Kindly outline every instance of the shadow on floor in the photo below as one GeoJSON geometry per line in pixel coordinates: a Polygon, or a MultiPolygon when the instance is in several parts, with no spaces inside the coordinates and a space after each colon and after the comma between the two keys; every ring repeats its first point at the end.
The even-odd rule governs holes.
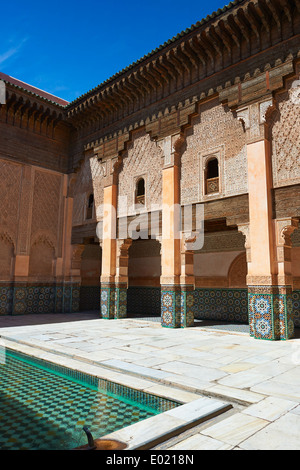
{"type": "Polygon", "coordinates": [[[32,314],[18,315],[6,315],[0,316],[0,328],[13,327],[31,325],[37,325],[70,322],[97,319],[101,318],[98,311],[86,311],[88,312],[72,313],[32,314]]]}
{"type": "MultiPolygon", "coordinates": [[[[90,311],[75,313],[34,314],[18,315],[0,315],[0,329],[2,328],[22,326],[50,324],[58,323],[83,321],[88,320],[99,319],[100,315],[98,310],[94,311],[90,311]]],[[[196,319],[194,323],[194,328],[206,328],[231,332],[245,333],[249,334],[249,324],[244,324],[205,320],[200,320],[196,319]]],[[[128,314],[127,318],[155,322],[160,324],[160,315],[128,314]]],[[[296,339],[300,338],[300,328],[295,328],[295,337],[296,339]]]]}

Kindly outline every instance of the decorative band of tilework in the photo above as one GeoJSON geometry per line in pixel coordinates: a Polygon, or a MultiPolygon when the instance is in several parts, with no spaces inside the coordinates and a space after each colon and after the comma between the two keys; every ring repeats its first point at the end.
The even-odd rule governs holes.
{"type": "Polygon", "coordinates": [[[47,285],[27,284],[16,284],[9,287],[0,286],[0,314],[12,314],[49,313],[70,313],[79,311],[80,288],[79,284],[62,284],[58,285],[52,284],[47,285]]]}
{"type": "Polygon", "coordinates": [[[194,325],[194,307],[195,303],[194,296],[194,290],[193,286],[181,286],[181,327],[190,327],[194,325]]]}
{"type": "Polygon", "coordinates": [[[295,290],[297,291],[293,291],[292,295],[293,305],[293,313],[294,323],[295,327],[300,327],[300,290],[295,290]]]}
{"type": "Polygon", "coordinates": [[[181,328],[181,290],[180,286],[176,285],[161,285],[161,324],[163,327],[176,328],[181,328]]]}
{"type": "Polygon", "coordinates": [[[161,287],[135,286],[130,286],[127,291],[127,308],[128,314],[135,314],[140,315],[140,314],[153,316],[151,315],[160,316],[161,314],[161,287]]]}
{"type": "Polygon", "coordinates": [[[249,317],[250,335],[257,339],[278,340],[286,340],[292,338],[294,334],[293,303],[292,290],[291,286],[248,286],[249,317]]]}
{"type": "Polygon", "coordinates": [[[98,285],[92,285],[94,286],[86,285],[81,285],[80,288],[80,300],[79,311],[97,310],[98,312],[100,309],[100,286],[98,282],[98,285]]]}
{"type": "Polygon", "coordinates": [[[222,321],[231,322],[231,321],[248,324],[248,293],[247,289],[229,288],[196,288],[194,294],[194,314],[196,319],[204,319],[216,321],[222,321]]]}
{"type": "Polygon", "coordinates": [[[7,284],[1,283],[0,286],[0,315],[6,315],[11,313],[12,311],[13,295],[13,287],[11,284],[7,284]]]}
{"type": "Polygon", "coordinates": [[[116,284],[115,289],[115,318],[117,319],[122,318],[126,318],[127,314],[127,284],[116,284]]]}
{"type": "Polygon", "coordinates": [[[107,284],[102,283],[101,286],[101,315],[103,319],[114,319],[115,315],[115,284],[107,284]]]}
{"type": "Polygon", "coordinates": [[[101,314],[102,318],[107,319],[114,319],[125,318],[127,315],[127,284],[107,284],[101,283],[101,314]]]}

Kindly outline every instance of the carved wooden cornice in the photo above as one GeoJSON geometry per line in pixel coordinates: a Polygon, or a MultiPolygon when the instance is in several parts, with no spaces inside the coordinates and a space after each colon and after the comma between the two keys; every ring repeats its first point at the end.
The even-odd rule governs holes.
{"type": "Polygon", "coordinates": [[[25,129],[30,129],[40,133],[44,133],[50,137],[53,137],[55,128],[61,123],[65,123],[65,126],[70,127],[70,124],[65,121],[64,107],[58,105],[24,90],[19,89],[11,84],[6,84],[6,103],[1,105],[0,106],[0,120],[15,126],[25,129]]]}
{"type": "MultiPolygon", "coordinates": [[[[198,23],[113,77],[68,105],[66,109],[68,118],[76,127],[86,125],[96,118],[101,128],[130,115],[152,104],[157,103],[199,82],[206,96],[218,90],[207,90],[203,83],[207,78],[249,59],[283,42],[299,35],[299,0],[237,0],[226,7],[198,23]]],[[[276,76],[270,72],[270,87],[276,82],[276,76]]],[[[242,86],[242,93],[247,89],[242,86]]]]}

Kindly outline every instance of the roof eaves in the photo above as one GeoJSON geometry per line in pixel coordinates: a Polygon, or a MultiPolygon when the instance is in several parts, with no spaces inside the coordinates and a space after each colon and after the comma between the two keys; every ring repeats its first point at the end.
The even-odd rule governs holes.
{"type": "Polygon", "coordinates": [[[4,78],[0,78],[4,83],[12,87],[28,94],[35,97],[52,104],[59,107],[63,109],[65,109],[68,104],[64,105],[53,100],[50,100],[47,98],[31,91],[19,85],[17,85],[4,78]]]}
{"type": "Polygon", "coordinates": [[[185,30],[181,32],[158,47],[131,64],[115,74],[100,84],[85,93],[66,105],[66,109],[70,108],[97,91],[102,88],[106,85],[122,75],[132,69],[137,65],[141,63],[169,45],[175,42],[181,38],[185,36],[196,29],[206,24],[210,21],[232,9],[236,6],[244,2],[246,0],[234,0],[227,5],[208,15],[203,19],[199,21],[185,30]]]}

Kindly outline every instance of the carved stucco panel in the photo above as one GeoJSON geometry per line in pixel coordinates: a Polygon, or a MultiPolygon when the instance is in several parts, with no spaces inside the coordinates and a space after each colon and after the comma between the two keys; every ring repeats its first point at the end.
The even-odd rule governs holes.
{"type": "Polygon", "coordinates": [[[55,247],[58,240],[58,235],[60,215],[60,209],[62,182],[62,175],[44,171],[35,170],[32,212],[32,218],[31,241],[35,238],[36,234],[41,232],[45,233],[49,233],[49,235],[53,241],[55,247]]]}
{"type": "Polygon", "coordinates": [[[86,207],[89,194],[93,193],[98,220],[102,217],[103,191],[103,183],[107,170],[107,162],[102,163],[98,161],[97,156],[92,157],[86,157],[77,175],[76,182],[74,188],[73,218],[73,225],[81,225],[85,222],[86,207]]]}
{"type": "Polygon", "coordinates": [[[222,173],[220,177],[222,181],[222,196],[242,194],[247,192],[247,170],[246,147],[245,135],[242,124],[238,119],[234,117],[231,111],[222,105],[219,104],[218,100],[212,100],[200,106],[199,115],[193,119],[191,128],[187,131],[186,144],[186,148],[182,156],[181,179],[181,202],[185,204],[195,202],[202,202],[205,198],[203,192],[204,185],[203,182],[204,175],[202,170],[203,166],[201,162],[201,158],[206,155],[210,155],[218,149],[222,149],[221,154],[224,160],[221,164],[222,173]]]}
{"type": "Polygon", "coordinates": [[[150,210],[152,206],[161,207],[162,183],[162,150],[150,137],[144,130],[140,130],[135,133],[132,141],[123,157],[123,163],[119,174],[118,197],[118,216],[126,215],[126,208],[129,215],[134,212],[134,203],[135,183],[140,175],[144,177],[146,185],[146,204],[145,209],[150,210]]]}
{"type": "Polygon", "coordinates": [[[300,102],[294,99],[295,93],[300,92],[300,84],[296,87],[292,87],[289,91],[278,96],[277,100],[278,112],[274,119],[272,129],[272,151],[273,171],[274,187],[283,186],[287,184],[291,184],[300,183],[300,135],[299,131],[300,125],[300,102]]]}
{"type": "Polygon", "coordinates": [[[22,174],[22,166],[14,164],[4,160],[0,160],[0,172],[1,176],[0,197],[1,202],[0,221],[1,232],[9,233],[9,234],[15,246],[16,243],[18,227],[20,193],[22,174]]]}

